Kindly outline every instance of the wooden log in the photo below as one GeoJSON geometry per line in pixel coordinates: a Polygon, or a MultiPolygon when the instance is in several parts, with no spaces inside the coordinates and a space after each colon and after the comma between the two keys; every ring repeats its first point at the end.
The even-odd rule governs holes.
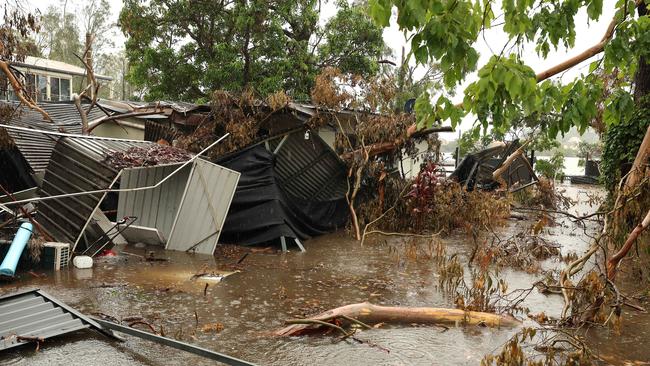
{"type": "Polygon", "coordinates": [[[506,184],[501,177],[517,158],[523,154],[525,146],[530,142],[528,140],[523,144],[504,161],[502,165],[493,172],[493,179],[498,182],[502,186],[506,184]]]}
{"type": "MultiPolygon", "coordinates": [[[[389,142],[383,142],[372,144],[366,147],[366,151],[370,157],[383,153],[392,151],[400,147],[405,141],[404,139],[396,139],[395,141],[389,142]]],[[[426,129],[418,131],[415,124],[407,129],[407,138],[423,137],[433,133],[446,132],[453,132],[453,130],[450,126],[436,127],[426,129]]],[[[341,160],[350,160],[357,156],[361,156],[362,149],[357,149],[357,150],[340,155],[341,160]]]]}
{"type": "Polygon", "coordinates": [[[363,303],[352,304],[330,310],[313,317],[305,319],[307,324],[291,324],[286,327],[275,332],[277,336],[292,336],[318,329],[320,325],[315,322],[310,324],[308,320],[319,321],[328,321],[335,319],[353,318],[366,324],[388,323],[399,324],[451,324],[474,325],[485,325],[490,327],[511,326],[518,326],[521,322],[510,316],[482,312],[466,311],[458,309],[419,307],[400,307],[380,306],[365,302],[363,303]]]}

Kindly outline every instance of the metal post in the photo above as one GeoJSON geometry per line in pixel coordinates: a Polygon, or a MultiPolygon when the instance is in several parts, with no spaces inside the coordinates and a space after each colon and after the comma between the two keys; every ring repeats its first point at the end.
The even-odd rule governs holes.
{"type": "Polygon", "coordinates": [[[275,149],[274,148],[273,154],[276,155],[277,155],[279,151],[287,139],[289,135],[290,134],[286,134],[282,139],[275,149]]]}
{"type": "Polygon", "coordinates": [[[298,238],[296,238],[294,239],[297,245],[301,251],[302,252],[306,252],[305,248],[304,247],[298,238]]]}
{"type": "Polygon", "coordinates": [[[104,320],[96,317],[91,318],[102,326],[102,327],[151,341],[174,348],[208,358],[228,365],[237,366],[255,366],[255,364],[226,355],[203,348],[154,334],[104,320]]]}
{"type": "Polygon", "coordinates": [[[287,248],[286,240],[284,236],[282,236],[280,237],[282,250],[283,252],[287,252],[288,251],[287,248]]]}

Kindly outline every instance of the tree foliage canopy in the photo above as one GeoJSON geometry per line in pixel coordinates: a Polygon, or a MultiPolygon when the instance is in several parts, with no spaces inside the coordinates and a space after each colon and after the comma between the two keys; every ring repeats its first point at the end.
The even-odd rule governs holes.
{"type": "Polygon", "coordinates": [[[462,106],[452,104],[444,94],[433,100],[428,94],[421,95],[416,105],[420,126],[449,118],[454,127],[465,114],[472,113],[485,129],[490,122],[498,130],[509,130],[511,122],[522,117],[536,119],[543,115],[552,115],[557,118],[548,119],[544,129],[552,138],[575,127],[582,133],[593,123],[615,124],[630,117],[634,104],[631,89],[639,57],[647,55],[650,49],[650,17],[636,15],[637,4],[631,0],[618,0],[616,4],[615,26],[612,39],[606,44],[602,58],[593,62],[588,73],[565,85],[555,80],[538,81],[535,73],[520,57],[523,45],[533,42],[540,57],[546,57],[553,48],[574,46],[576,38],[575,28],[576,16],[581,9],[586,11],[587,19],[592,21],[600,18],[603,6],[602,0],[567,0],[554,2],[535,0],[503,0],[499,2],[472,0],[369,0],[371,14],[379,25],[388,26],[393,8],[397,8],[397,24],[401,30],[412,34],[411,47],[415,59],[421,64],[439,62],[446,88],[450,91],[462,83],[471,72],[478,71],[478,79],[465,89],[462,106]],[[515,52],[495,55],[484,65],[478,65],[479,56],[475,45],[484,30],[491,27],[498,17],[501,26],[515,52]]]}
{"type": "Polygon", "coordinates": [[[41,28],[39,33],[35,35],[37,44],[41,51],[42,55],[49,59],[60,61],[75,65],[81,66],[81,61],[74,55],[82,55],[83,51],[83,46],[79,29],[76,23],[77,19],[74,13],[66,11],[62,8],[53,6],[49,6],[40,19],[41,24],[41,28]]]}
{"type": "Polygon", "coordinates": [[[139,0],[126,0],[120,16],[120,25],[127,38],[126,48],[128,58],[132,65],[129,76],[132,83],[147,89],[147,99],[176,99],[194,101],[207,98],[211,91],[218,89],[237,91],[252,88],[264,96],[283,89],[296,98],[307,97],[315,76],[323,67],[334,66],[344,71],[369,76],[379,71],[378,61],[385,49],[381,29],[366,16],[362,5],[351,6],[340,2],[340,11],[323,26],[319,25],[319,0],[246,0],[224,1],[151,0],[146,4],[139,0]]]}

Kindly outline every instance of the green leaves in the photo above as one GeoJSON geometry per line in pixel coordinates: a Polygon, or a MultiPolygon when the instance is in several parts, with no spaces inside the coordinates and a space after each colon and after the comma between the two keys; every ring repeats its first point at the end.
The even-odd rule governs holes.
{"type": "MultiPolygon", "coordinates": [[[[439,62],[444,72],[443,80],[446,86],[450,88],[455,86],[470,72],[476,69],[476,65],[479,55],[472,46],[477,37],[483,21],[483,9],[479,3],[467,0],[448,1],[434,0],[408,0],[404,1],[388,0],[369,0],[370,14],[377,23],[388,27],[392,6],[398,9],[397,23],[402,30],[416,32],[411,41],[411,47],[412,53],[418,63],[424,65],[434,62],[439,62]]],[[[489,22],[494,13],[487,11],[485,21],[489,22]]]]}
{"type": "Polygon", "coordinates": [[[531,68],[523,64],[515,54],[507,58],[493,56],[487,64],[478,72],[479,80],[469,85],[465,91],[465,98],[463,104],[466,110],[477,115],[479,121],[486,128],[491,121],[496,129],[506,126],[510,120],[522,112],[527,116],[537,110],[537,92],[535,74],[531,68]]]}
{"type": "Polygon", "coordinates": [[[631,118],[634,112],[635,104],[631,94],[627,91],[622,89],[616,89],[611,95],[606,102],[606,107],[604,115],[604,120],[608,126],[616,125],[631,118]]]}
{"type": "Polygon", "coordinates": [[[430,127],[435,124],[439,124],[440,122],[449,120],[454,129],[461,121],[465,114],[462,108],[455,106],[448,98],[441,96],[437,99],[436,104],[432,106],[429,93],[425,91],[417,98],[414,109],[415,109],[416,121],[419,129],[430,127]]]}
{"type": "MultiPolygon", "coordinates": [[[[340,2],[339,12],[323,26],[319,25],[318,0],[280,0],[274,1],[258,0],[223,2],[208,0],[150,0],[145,6],[141,0],[126,0],[120,16],[120,27],[127,37],[127,54],[131,65],[130,80],[137,86],[147,90],[146,98],[196,101],[209,95],[217,89],[237,92],[251,87],[262,97],[280,90],[287,92],[295,99],[308,100],[316,75],[324,68],[330,66],[365,77],[376,75],[380,68],[378,63],[386,47],[382,37],[382,28],[370,20],[365,6],[349,5],[346,1],[340,2]],[[317,47],[313,44],[316,38],[319,42],[317,47]]],[[[386,26],[390,17],[391,3],[387,0],[376,0],[371,10],[374,18],[386,26]]]]}
{"type": "Polygon", "coordinates": [[[383,27],[388,27],[390,19],[392,5],[390,0],[369,0],[368,2],[370,15],[375,22],[379,25],[383,27]]]}

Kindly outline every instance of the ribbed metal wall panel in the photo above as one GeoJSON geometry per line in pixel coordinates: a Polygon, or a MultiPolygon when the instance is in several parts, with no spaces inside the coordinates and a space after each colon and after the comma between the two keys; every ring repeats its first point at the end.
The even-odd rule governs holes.
{"type": "MultiPolygon", "coordinates": [[[[335,152],[314,132],[310,132],[309,139],[305,139],[305,130],[298,130],[287,135],[287,139],[277,152],[276,171],[280,178],[280,182],[288,193],[300,198],[310,200],[328,200],[343,197],[347,189],[345,178],[345,166],[339,159],[335,152]]],[[[269,150],[274,151],[281,142],[282,136],[269,141],[269,150]]]]}
{"type": "MultiPolygon", "coordinates": [[[[111,151],[124,151],[133,146],[149,146],[150,142],[133,142],[110,140],[98,140],[64,137],[59,140],[54,149],[50,163],[45,173],[39,195],[45,197],[78,192],[104,189],[108,188],[119,172],[104,161],[111,151]]],[[[86,195],[45,200],[38,203],[36,219],[53,238],[61,242],[76,243],[88,219],[97,205],[104,195],[100,194],[86,195]]]]}
{"type": "Polygon", "coordinates": [[[240,173],[234,171],[201,159],[196,159],[194,165],[171,234],[166,245],[167,249],[186,251],[190,250],[198,253],[213,254],[240,176],[240,173]]]}
{"type": "MultiPolygon", "coordinates": [[[[128,192],[121,192],[119,195],[117,217],[133,216],[137,217],[135,225],[154,228],[158,229],[165,239],[169,238],[189,177],[193,165],[187,165],[180,171],[156,188],[142,191],[128,192]]],[[[120,188],[124,189],[155,185],[183,164],[171,164],[158,166],[124,169],[120,178],[120,188]]]]}
{"type": "Polygon", "coordinates": [[[44,339],[86,328],[93,327],[105,333],[98,324],[40,290],[29,290],[0,297],[0,350],[16,347],[31,342],[18,337],[34,337],[44,339]]]}

